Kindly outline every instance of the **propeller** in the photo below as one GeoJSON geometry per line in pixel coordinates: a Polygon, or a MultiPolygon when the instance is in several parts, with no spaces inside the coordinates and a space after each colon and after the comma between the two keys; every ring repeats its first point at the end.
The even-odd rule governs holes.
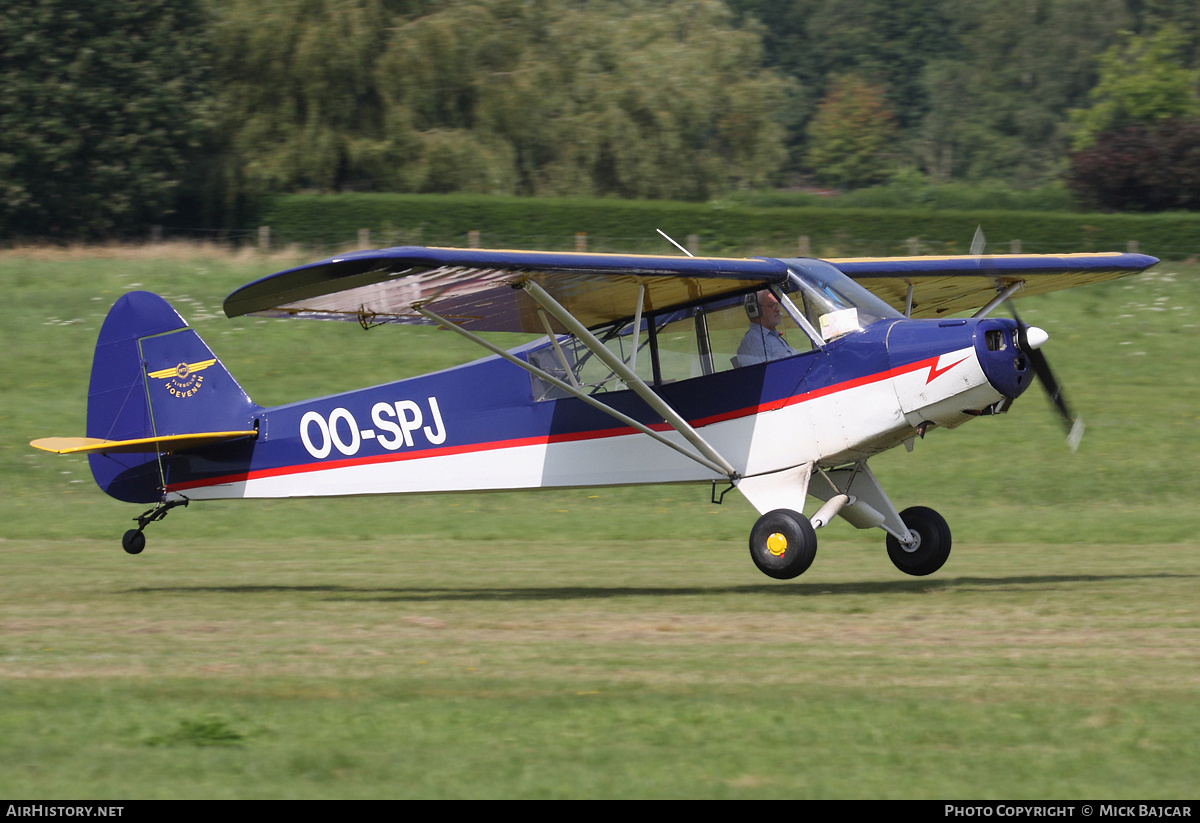
{"type": "MultiPolygon", "coordinates": [[[[1063,421],[1067,431],[1067,443],[1072,452],[1076,451],[1084,433],[1084,424],[1082,418],[1073,415],[1064,397],[1061,385],[1054,376],[1047,359],[1041,348],[1049,338],[1048,332],[1023,322],[1009,296],[1002,297],[1017,325],[1017,347],[1028,357],[1038,379],[1063,421]]],[[[986,240],[981,226],[976,229],[970,248],[970,255],[982,258],[986,244],[986,240]]],[[[989,304],[987,311],[995,304],[989,304]]]]}
{"type": "Polygon", "coordinates": [[[970,255],[981,258],[986,245],[986,239],[981,226],[977,226],[969,251],[970,255]]]}
{"type": "Polygon", "coordinates": [[[1063,421],[1067,432],[1067,443],[1072,452],[1076,451],[1084,433],[1083,419],[1072,414],[1063,394],[1062,387],[1053,374],[1045,355],[1040,349],[1050,336],[1040,328],[1030,326],[1022,320],[1011,301],[1006,301],[1010,312],[1017,324],[1017,346],[1028,357],[1037,377],[1063,421]]]}

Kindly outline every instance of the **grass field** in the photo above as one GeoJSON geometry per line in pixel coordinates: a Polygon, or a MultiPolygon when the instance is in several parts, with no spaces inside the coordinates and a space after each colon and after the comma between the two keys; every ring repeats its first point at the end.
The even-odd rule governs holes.
{"type": "Polygon", "coordinates": [[[798,581],[775,583],[754,570],[744,544],[755,514],[736,494],[714,507],[706,486],[194,505],[149,528],[146,553],[126,557],[118,538],[141,508],[111,501],[94,487],[83,459],[45,455],[26,446],[33,437],[82,433],[92,346],[105,311],[123,290],[146,287],[172,299],[259,403],[272,404],[392,379],[478,356],[455,336],[426,330],[222,318],[219,303],[232,288],[297,260],[168,250],[17,250],[0,254],[4,293],[0,400],[0,796],[37,798],[318,797],[618,797],[1195,798],[1200,747],[1200,522],[1198,318],[1200,267],[1169,263],[1135,279],[1023,301],[1023,317],[1052,333],[1046,352],[1089,428],[1078,454],[1071,455],[1046,400],[1031,393],[1008,415],[930,436],[871,464],[899,506],[933,505],[955,529],[955,551],[933,578],[906,578],[889,565],[879,535],[837,523],[823,531],[815,565],[798,581]]]}

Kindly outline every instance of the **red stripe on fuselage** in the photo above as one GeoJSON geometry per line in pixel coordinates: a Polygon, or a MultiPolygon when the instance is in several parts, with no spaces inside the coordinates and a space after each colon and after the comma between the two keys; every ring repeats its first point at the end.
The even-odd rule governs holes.
{"type": "Polygon", "coordinates": [[[690,421],[692,425],[697,427],[759,413],[772,411],[896,377],[905,374],[929,368],[932,374],[941,355],[891,369],[778,400],[739,410],[690,421]]]}
{"type": "MultiPolygon", "coordinates": [[[[601,439],[637,433],[635,429],[626,427],[504,440],[362,457],[355,457],[251,471],[218,477],[169,485],[167,491],[180,491],[282,476],[391,462],[440,457],[485,451],[601,439]]],[[[691,426],[700,427],[772,411],[896,377],[926,368],[930,370],[928,382],[964,361],[959,361],[945,369],[937,370],[938,356],[778,400],[690,421],[691,426]]],[[[648,424],[652,430],[664,432],[673,430],[669,423],[648,424]]]]}

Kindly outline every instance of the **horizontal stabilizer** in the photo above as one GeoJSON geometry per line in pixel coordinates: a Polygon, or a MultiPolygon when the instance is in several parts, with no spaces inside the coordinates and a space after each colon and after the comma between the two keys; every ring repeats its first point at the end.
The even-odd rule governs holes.
{"type": "Polygon", "coordinates": [[[257,437],[258,431],[245,431],[209,432],[118,440],[111,440],[89,437],[52,437],[33,440],[30,445],[36,448],[59,454],[151,453],[167,454],[237,439],[257,437]]]}

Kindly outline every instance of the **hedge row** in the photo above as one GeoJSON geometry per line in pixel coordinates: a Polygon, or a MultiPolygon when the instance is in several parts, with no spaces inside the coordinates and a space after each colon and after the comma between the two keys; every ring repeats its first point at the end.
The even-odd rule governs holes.
{"type": "Polygon", "coordinates": [[[331,250],[354,246],[365,228],[371,246],[416,245],[464,246],[476,241],[482,247],[572,249],[583,232],[589,250],[668,253],[674,250],[654,231],[659,228],[703,254],[796,255],[805,236],[812,254],[824,257],[922,253],[966,253],[977,226],[982,226],[989,242],[988,251],[998,254],[1014,250],[1013,240],[1027,253],[1127,250],[1133,242],[1139,251],[1166,259],[1180,259],[1200,254],[1200,214],[1174,213],[1147,215],[1009,211],[938,211],[925,209],[759,208],[735,205],[642,201],[511,198],[453,195],[344,194],[336,195],[288,195],[274,200],[263,215],[273,244],[294,244],[331,250]]]}

